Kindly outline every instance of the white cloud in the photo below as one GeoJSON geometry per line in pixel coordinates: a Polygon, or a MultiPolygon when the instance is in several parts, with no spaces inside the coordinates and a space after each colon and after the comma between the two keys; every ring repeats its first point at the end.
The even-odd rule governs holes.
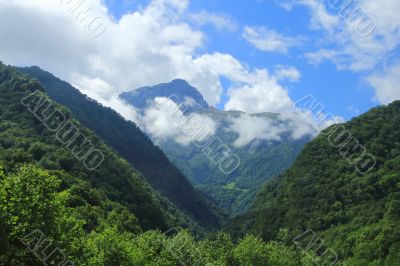
{"type": "Polygon", "coordinates": [[[238,27],[236,22],[229,16],[224,14],[219,14],[213,13],[203,10],[202,11],[190,15],[190,19],[194,22],[200,26],[205,26],[203,25],[209,24],[213,25],[216,29],[220,31],[225,30],[232,32],[236,31],[238,27]]]}
{"type": "Polygon", "coordinates": [[[335,63],[339,65],[339,62],[337,62],[338,58],[338,52],[334,51],[336,50],[321,49],[319,51],[306,53],[305,56],[311,64],[316,65],[318,65],[322,63],[323,61],[327,60],[331,60],[335,62],[335,63]]]}
{"type": "Polygon", "coordinates": [[[244,28],[243,37],[251,44],[258,49],[265,52],[270,52],[287,53],[290,48],[300,45],[302,41],[300,37],[293,37],[285,36],[277,32],[273,29],[269,29],[263,26],[259,27],[250,27],[248,26],[244,28]]]}
{"type": "Polygon", "coordinates": [[[225,105],[225,110],[238,110],[250,113],[275,112],[279,113],[283,112],[287,112],[291,110],[293,104],[287,92],[278,82],[276,77],[272,76],[265,70],[259,70],[254,73],[249,74],[247,83],[233,88],[228,92],[229,96],[229,100],[225,105]]]}
{"type": "Polygon", "coordinates": [[[370,0],[351,1],[350,5],[348,1],[329,1],[326,3],[316,0],[301,0],[296,3],[308,7],[311,13],[311,28],[315,30],[320,30],[325,34],[318,50],[305,54],[311,63],[318,64],[325,60],[330,60],[341,70],[350,70],[355,72],[372,70],[381,63],[388,54],[400,44],[400,18],[396,12],[400,7],[400,2],[395,0],[384,0],[380,1],[370,0]],[[328,3],[337,3],[330,6],[330,11],[328,12],[328,3]]]}
{"type": "Polygon", "coordinates": [[[98,102],[115,110],[126,119],[138,123],[140,120],[137,109],[131,105],[122,100],[117,95],[113,95],[110,97],[107,96],[112,94],[112,87],[107,83],[99,78],[90,79],[84,76],[75,75],[74,80],[78,81],[80,85],[72,84],[74,87],[78,88],[81,92],[89,97],[89,98],[94,99],[102,93],[107,97],[98,97],[98,102]],[[93,93],[92,88],[100,89],[100,92],[93,93]]]}
{"type": "MultiPolygon", "coordinates": [[[[75,85],[91,97],[106,105],[110,106],[119,93],[140,87],[169,81],[176,78],[182,78],[198,88],[210,105],[218,105],[223,91],[219,78],[224,77],[233,83],[237,89],[249,88],[254,93],[258,90],[265,92],[259,97],[266,97],[266,103],[275,103],[267,97],[283,96],[284,105],[290,101],[284,88],[269,81],[270,77],[260,77],[259,73],[267,73],[267,70],[250,69],[229,54],[215,53],[210,54],[198,52],[204,45],[204,34],[190,26],[184,19],[187,17],[188,0],[153,0],[139,11],[125,14],[121,19],[115,20],[100,0],[91,0],[85,1],[86,6],[94,7],[92,13],[101,17],[108,28],[99,38],[94,38],[87,33],[84,25],[68,10],[72,6],[65,6],[65,2],[46,0],[28,0],[12,1],[0,0],[0,59],[7,63],[17,65],[37,65],[52,72],[57,76],[75,85]],[[265,93],[266,89],[271,93],[265,93]]],[[[273,111],[277,109],[274,105],[265,104],[257,110],[273,111]]],[[[228,104],[235,108],[241,108],[236,104],[228,104]]],[[[230,102],[235,103],[237,97],[230,102]]]]}
{"type": "Polygon", "coordinates": [[[375,95],[377,101],[382,104],[386,104],[390,103],[395,100],[400,100],[400,64],[396,64],[398,65],[390,66],[384,73],[374,74],[367,78],[369,82],[376,92],[376,97],[375,95]]]}
{"type": "Polygon", "coordinates": [[[301,75],[298,69],[292,66],[277,66],[276,68],[275,75],[278,81],[284,81],[284,80],[292,82],[296,82],[300,80],[301,75]]]}
{"type": "Polygon", "coordinates": [[[257,117],[244,114],[237,118],[232,118],[231,121],[230,129],[238,134],[238,137],[233,144],[236,147],[242,147],[250,143],[254,140],[281,141],[281,135],[284,131],[284,128],[276,124],[274,120],[262,117],[257,117]]]}
{"type": "Polygon", "coordinates": [[[340,18],[334,15],[328,13],[325,5],[324,2],[316,0],[301,0],[297,3],[307,6],[310,9],[312,13],[311,22],[311,27],[314,29],[323,29],[331,33],[333,29],[340,24],[340,18]]]}
{"type": "Polygon", "coordinates": [[[238,117],[232,117],[230,120],[230,125],[229,130],[238,134],[238,138],[234,141],[233,145],[239,148],[247,145],[254,141],[282,141],[284,136],[291,138],[293,140],[298,140],[307,136],[314,136],[318,133],[309,121],[304,116],[292,113],[280,114],[277,119],[270,118],[265,116],[243,114],[238,117]]]}
{"type": "Polygon", "coordinates": [[[145,85],[156,84],[180,77],[187,77],[189,82],[193,81],[211,104],[216,104],[222,91],[219,82],[215,82],[214,86],[210,88],[207,80],[218,80],[218,74],[196,67],[195,59],[202,57],[196,55],[196,51],[203,43],[203,33],[193,29],[180,19],[189,1],[180,0],[168,1],[154,0],[141,11],[124,15],[119,21],[115,21],[108,15],[108,11],[99,0],[85,1],[86,5],[92,7],[106,22],[108,26],[107,31],[98,38],[93,38],[85,32],[84,26],[58,1],[42,0],[30,1],[26,0],[16,1],[10,1],[0,0],[0,38],[4,41],[0,42],[0,58],[7,63],[18,65],[38,65],[81,88],[85,88],[86,92],[91,91],[90,95],[99,101],[109,99],[123,91],[131,90],[145,85]],[[90,88],[85,87],[88,81],[97,79],[103,82],[93,82],[90,88]],[[104,90],[105,83],[111,87],[104,90]]]}
{"type": "Polygon", "coordinates": [[[319,129],[316,129],[313,125],[307,118],[302,115],[295,113],[283,113],[279,115],[279,119],[284,123],[286,130],[290,133],[290,137],[294,140],[298,140],[309,135],[310,136],[315,136],[319,133],[319,129]]]}
{"type": "Polygon", "coordinates": [[[294,0],[275,0],[275,3],[287,11],[291,11],[293,8],[294,4],[294,0]]]}
{"type": "Polygon", "coordinates": [[[184,114],[180,108],[175,102],[168,98],[162,97],[156,97],[150,106],[146,108],[144,114],[140,117],[139,124],[147,132],[159,141],[166,141],[172,139],[177,143],[186,146],[193,142],[199,142],[204,141],[215,134],[216,124],[213,119],[212,119],[206,115],[197,114],[193,113],[189,114],[184,114]]]}
{"type": "Polygon", "coordinates": [[[283,8],[289,11],[296,5],[306,6],[310,11],[311,15],[310,28],[323,33],[322,38],[316,42],[314,50],[305,54],[306,59],[312,64],[317,65],[327,60],[334,63],[339,70],[348,70],[369,75],[368,81],[374,88],[376,92],[376,100],[381,103],[387,103],[400,97],[396,85],[399,81],[396,74],[400,69],[396,67],[384,68],[383,73],[376,73],[400,45],[400,17],[397,12],[400,8],[400,1],[394,0],[387,0],[331,1],[305,0],[293,1],[289,0],[284,2],[283,8]]]}

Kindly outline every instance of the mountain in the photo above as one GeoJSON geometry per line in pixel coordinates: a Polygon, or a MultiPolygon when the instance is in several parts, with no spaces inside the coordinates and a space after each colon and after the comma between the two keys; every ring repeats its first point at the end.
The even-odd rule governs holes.
{"type": "Polygon", "coordinates": [[[0,163],[3,171],[11,172],[23,164],[33,164],[47,170],[61,179],[63,188],[69,188],[72,195],[70,199],[70,205],[85,212],[92,212],[92,220],[86,224],[89,229],[96,225],[102,212],[107,212],[107,205],[99,204],[100,199],[106,201],[111,205],[115,204],[135,216],[143,229],[165,229],[171,226],[167,213],[163,210],[165,206],[160,205],[160,199],[150,188],[139,172],[131,168],[128,163],[107,147],[101,139],[74,119],[72,113],[66,108],[52,101],[45,93],[42,84],[0,63],[0,163]],[[90,147],[89,142],[103,155],[103,160],[98,161],[95,157],[87,159],[83,156],[90,147]],[[53,117],[55,109],[59,115],[61,112],[66,120],[62,121],[53,117]],[[57,131],[55,126],[59,127],[64,122],[63,127],[57,131]],[[95,165],[91,165],[92,159],[96,163],[95,165]],[[97,162],[101,162],[97,168],[91,166],[97,166],[97,162]],[[55,119],[50,121],[50,116],[55,119]]]}
{"type": "MultiPolygon", "coordinates": [[[[207,106],[199,92],[185,81],[176,80],[171,82],[150,87],[141,88],[127,93],[122,93],[120,97],[138,109],[143,115],[143,120],[148,120],[146,115],[153,116],[151,110],[158,110],[154,103],[157,97],[163,97],[165,101],[170,98],[182,111],[183,121],[177,127],[177,131],[182,131],[187,124],[195,124],[191,120],[199,120],[197,124],[210,126],[213,135],[209,139],[211,144],[200,148],[195,142],[191,141],[183,143],[170,138],[159,138],[160,130],[147,130],[149,135],[163,150],[166,154],[204,195],[232,216],[242,213],[250,207],[261,185],[270,178],[280,174],[289,167],[307,142],[311,140],[314,133],[301,133],[302,129],[297,131],[301,134],[293,138],[293,130],[288,130],[297,119],[296,114],[285,115],[269,113],[254,114],[250,115],[239,111],[223,111],[207,106]],[[221,164],[210,158],[219,156],[220,162],[224,152],[236,156],[239,161],[237,169],[228,174],[220,169],[221,164]],[[210,146],[214,146],[215,150],[210,152],[210,146]],[[196,108],[190,108],[187,103],[196,108]]],[[[180,117],[173,117],[168,121],[170,131],[177,119],[182,121],[180,117]]],[[[152,120],[148,123],[150,128],[159,122],[152,120]]],[[[146,124],[141,128],[146,131],[146,124]]],[[[157,116],[164,115],[158,112],[157,116]]],[[[159,123],[165,123],[161,119],[159,123]]]]}
{"type": "Polygon", "coordinates": [[[266,243],[254,236],[247,236],[235,244],[227,234],[221,232],[207,239],[197,240],[188,230],[181,230],[178,224],[190,222],[184,214],[178,210],[167,200],[154,191],[140,173],[109,147],[93,132],[76,120],[70,110],[52,100],[38,81],[0,63],[0,248],[0,265],[19,266],[64,265],[86,265],[90,266],[105,265],[115,266],[152,265],[158,266],[167,265],[249,265],[260,266],[264,265],[283,266],[311,265],[311,261],[295,248],[276,242],[266,243]]]}
{"type": "Polygon", "coordinates": [[[164,83],[151,87],[150,86],[139,88],[135,90],[129,92],[125,92],[120,95],[120,97],[134,106],[140,110],[144,110],[147,105],[149,100],[152,100],[157,97],[170,97],[174,102],[178,103],[182,103],[188,110],[192,111],[204,109],[209,107],[209,106],[202,96],[197,90],[184,80],[180,79],[176,79],[168,83],[164,83]]]}
{"type": "Polygon", "coordinates": [[[151,140],[144,134],[140,130],[133,122],[128,121],[116,112],[110,108],[105,107],[93,100],[85,96],[69,84],[55,77],[51,74],[36,67],[18,68],[18,70],[38,79],[44,86],[45,91],[53,100],[69,108],[74,116],[80,123],[94,132],[105,141],[104,142],[117,152],[145,177],[152,187],[170,200],[179,208],[185,212],[205,227],[210,228],[216,227],[219,223],[219,217],[217,213],[203,197],[199,193],[195,191],[191,184],[175,165],[173,165],[159,148],[153,144],[151,140]]]}
{"type": "Polygon", "coordinates": [[[234,220],[228,228],[238,236],[250,233],[261,235],[266,240],[276,238],[284,228],[294,237],[310,229],[324,240],[325,245],[335,251],[343,265],[400,265],[400,100],[386,106],[378,107],[346,123],[330,127],[321,133],[318,137],[308,144],[290,169],[280,177],[267,184],[259,194],[250,212],[234,220]]]}

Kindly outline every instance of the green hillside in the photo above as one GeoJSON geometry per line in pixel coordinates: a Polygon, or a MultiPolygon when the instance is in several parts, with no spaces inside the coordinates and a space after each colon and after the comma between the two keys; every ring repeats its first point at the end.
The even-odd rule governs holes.
{"type": "Polygon", "coordinates": [[[249,232],[261,235],[265,240],[274,239],[286,228],[293,238],[307,230],[312,230],[324,240],[326,246],[334,250],[345,265],[400,265],[400,100],[389,105],[373,109],[365,114],[342,125],[336,125],[326,130],[306,147],[294,164],[284,175],[267,184],[257,198],[251,212],[235,220],[228,228],[238,236],[249,232]],[[372,159],[370,164],[364,164],[358,160],[363,151],[362,147],[376,158],[376,165],[372,159]],[[349,136],[348,131],[353,138],[349,143],[345,141],[349,136]]]}
{"type": "Polygon", "coordinates": [[[94,100],[90,99],[69,84],[55,77],[51,74],[36,67],[18,69],[36,78],[44,85],[46,93],[54,100],[70,109],[75,118],[84,126],[90,129],[95,133],[124,158],[135,168],[140,171],[152,186],[155,189],[170,200],[179,208],[183,210],[194,219],[199,222],[205,227],[214,228],[221,222],[218,213],[215,207],[211,207],[211,203],[206,201],[192,186],[186,178],[175,165],[173,165],[159,148],[153,144],[151,140],[132,122],[128,121],[112,109],[103,106],[94,100]]]}
{"type": "MultiPolygon", "coordinates": [[[[96,136],[90,131],[83,127],[73,118],[71,113],[68,109],[53,102],[44,94],[42,86],[36,81],[20,74],[8,67],[0,64],[0,112],[1,116],[0,125],[0,159],[5,171],[11,171],[20,164],[28,163],[37,164],[43,169],[47,169],[62,179],[64,187],[75,187],[77,195],[74,204],[86,204],[86,197],[106,197],[125,206],[136,215],[143,228],[147,229],[156,228],[167,228],[168,224],[164,211],[155,198],[150,188],[142,178],[140,173],[132,169],[126,161],[122,159],[110,149],[96,136]],[[28,108],[38,106],[40,98],[44,101],[42,107],[37,110],[37,114],[44,117],[50,109],[45,109],[49,106],[53,109],[61,110],[66,117],[81,133],[87,137],[104,156],[104,160],[96,170],[92,171],[85,167],[84,161],[78,161],[69,148],[56,138],[56,133],[49,130],[28,108]],[[26,108],[22,103],[27,104],[26,108]]],[[[80,150],[79,146],[84,142],[79,139],[76,144],[75,150],[80,150]]]]}
{"type": "Polygon", "coordinates": [[[309,259],[303,255],[296,247],[287,246],[280,242],[265,243],[261,239],[248,235],[235,244],[226,233],[216,233],[203,240],[196,240],[189,232],[173,226],[192,222],[169,202],[158,195],[148,186],[144,178],[125,161],[104,144],[101,139],[74,119],[70,110],[54,102],[45,94],[42,86],[35,80],[22,75],[10,67],[0,64],[0,265],[19,266],[58,265],[115,266],[153,265],[157,266],[216,265],[261,266],[266,264],[280,266],[312,265],[309,259]],[[62,113],[65,119],[105,156],[99,164],[80,156],[86,145],[78,146],[89,142],[83,140],[77,141],[76,148],[62,142],[67,131],[58,131],[65,126],[62,113]]]}

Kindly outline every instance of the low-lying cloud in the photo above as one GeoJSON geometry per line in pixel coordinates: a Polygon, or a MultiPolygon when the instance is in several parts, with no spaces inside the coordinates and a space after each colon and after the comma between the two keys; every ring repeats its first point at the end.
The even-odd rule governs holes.
{"type": "Polygon", "coordinates": [[[292,140],[299,140],[307,136],[315,136],[318,132],[309,122],[306,118],[299,114],[288,113],[279,115],[277,118],[272,118],[262,115],[254,115],[242,114],[238,117],[232,118],[230,120],[231,124],[230,125],[229,130],[234,132],[239,136],[233,143],[235,147],[239,148],[247,145],[256,140],[269,142],[276,141],[283,141],[283,137],[288,137],[292,140]]]}

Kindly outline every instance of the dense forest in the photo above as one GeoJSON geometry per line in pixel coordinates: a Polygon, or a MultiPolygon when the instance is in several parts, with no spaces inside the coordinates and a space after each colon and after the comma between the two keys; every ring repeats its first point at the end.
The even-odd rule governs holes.
{"type": "Polygon", "coordinates": [[[62,188],[62,181],[50,172],[31,165],[22,165],[10,172],[0,168],[0,207],[1,213],[0,264],[13,266],[34,265],[42,265],[42,261],[51,265],[102,265],[106,266],[133,265],[244,265],[272,265],[283,266],[312,265],[311,260],[294,247],[289,247],[277,242],[266,243],[253,236],[246,236],[235,245],[226,233],[218,233],[206,240],[196,241],[188,231],[170,230],[170,236],[155,230],[143,232],[137,218],[123,207],[109,201],[102,195],[89,195],[87,199],[92,202],[79,203],[76,194],[77,187],[62,188]]]}
{"type": "Polygon", "coordinates": [[[46,94],[41,84],[36,80],[17,72],[15,69],[1,64],[0,69],[0,259],[1,265],[70,265],[237,265],[311,265],[311,260],[296,247],[284,245],[284,240],[266,243],[254,236],[246,236],[235,242],[225,233],[215,233],[202,240],[197,240],[193,234],[181,226],[196,230],[197,226],[185,215],[166,199],[161,196],[148,185],[146,180],[123,159],[109,148],[102,140],[75,120],[71,111],[51,100],[46,94]],[[73,125],[88,137],[93,144],[104,154],[104,161],[95,169],[91,169],[73,155],[74,152],[56,138],[48,121],[39,119],[49,117],[49,108],[62,111],[73,125]]]}
{"type": "Polygon", "coordinates": [[[291,168],[282,176],[267,184],[259,194],[255,204],[249,213],[238,218],[228,227],[237,237],[250,232],[259,235],[265,240],[275,239],[283,229],[293,238],[307,230],[311,230],[324,240],[325,244],[336,252],[341,261],[348,265],[400,265],[400,100],[387,106],[375,108],[363,115],[344,124],[332,126],[324,131],[313,141],[309,143],[291,168]],[[366,170],[361,168],[362,164],[357,161],[365,150],[376,159],[371,161],[366,170]]]}
{"type": "Polygon", "coordinates": [[[259,193],[251,210],[228,223],[223,232],[216,230],[206,232],[204,227],[173,202],[153,188],[142,172],[108,146],[106,141],[76,119],[75,114],[68,108],[52,100],[38,80],[21,73],[14,68],[0,64],[0,265],[113,265],[180,265],[285,266],[312,265],[385,266],[400,265],[400,101],[373,110],[344,124],[332,126],[324,131],[314,140],[308,144],[289,170],[267,183],[259,193]],[[54,129],[59,121],[51,123],[50,119],[57,111],[65,115],[64,119],[87,139],[65,144],[54,129]],[[95,167],[89,166],[93,161],[81,160],[80,152],[88,142],[102,153],[104,159],[95,167]],[[374,157],[373,165],[362,165],[357,158],[366,151],[374,157]],[[345,141],[350,135],[355,144],[345,141]]]}
{"type": "Polygon", "coordinates": [[[19,70],[38,79],[43,85],[46,92],[53,100],[67,107],[78,121],[84,126],[90,129],[101,138],[113,149],[131,164],[135,168],[142,173],[153,188],[157,190],[204,227],[209,229],[217,227],[221,221],[219,212],[215,207],[198,193],[176,166],[172,164],[160,149],[152,143],[150,139],[132,122],[125,119],[115,111],[109,108],[103,106],[94,100],[89,98],[81,93],[69,84],[55,77],[51,74],[36,67],[31,67],[27,68],[20,68],[19,70]]]}

